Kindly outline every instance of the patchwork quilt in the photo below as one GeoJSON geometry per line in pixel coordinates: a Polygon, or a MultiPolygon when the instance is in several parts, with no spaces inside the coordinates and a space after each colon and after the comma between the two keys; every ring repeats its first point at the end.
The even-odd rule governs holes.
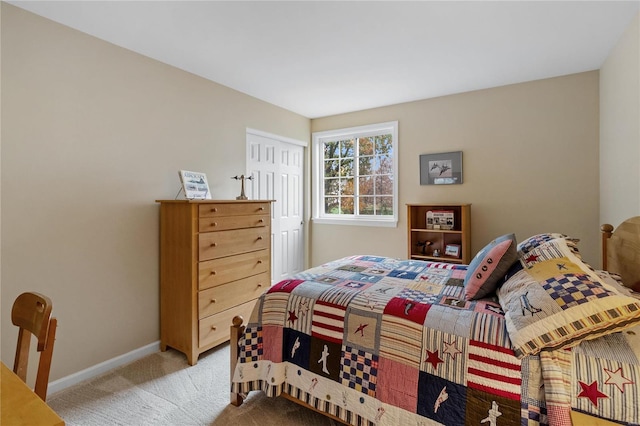
{"type": "Polygon", "coordinates": [[[374,256],[350,256],[306,271],[272,286],[258,301],[240,342],[239,360],[232,381],[232,392],[263,391],[273,397],[285,392],[324,412],[329,413],[352,425],[505,425],[570,424],[571,409],[629,424],[640,424],[640,326],[606,335],[575,346],[516,356],[503,310],[496,296],[474,301],[465,301],[463,284],[467,267],[463,265],[396,259],[374,256]],[[553,413],[549,413],[546,400],[552,400],[553,413]]]}

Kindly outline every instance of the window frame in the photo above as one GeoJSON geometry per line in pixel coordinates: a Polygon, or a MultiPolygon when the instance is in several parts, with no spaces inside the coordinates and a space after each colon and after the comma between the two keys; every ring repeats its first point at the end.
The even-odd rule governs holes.
{"type": "MultiPolygon", "coordinates": [[[[313,223],[324,224],[364,226],[389,227],[397,227],[398,219],[398,201],[399,197],[398,190],[398,121],[391,121],[382,123],[332,130],[317,132],[312,133],[312,171],[312,198],[313,204],[312,217],[313,223]],[[393,183],[393,215],[386,215],[382,216],[354,214],[346,215],[327,214],[323,212],[325,192],[324,161],[324,143],[353,138],[364,137],[390,133],[392,137],[393,163],[392,169],[393,183]]],[[[358,163],[357,149],[355,149],[354,164],[358,163]]],[[[357,205],[359,195],[357,193],[353,204],[357,205]]],[[[353,177],[357,180],[357,174],[353,177]]]]}

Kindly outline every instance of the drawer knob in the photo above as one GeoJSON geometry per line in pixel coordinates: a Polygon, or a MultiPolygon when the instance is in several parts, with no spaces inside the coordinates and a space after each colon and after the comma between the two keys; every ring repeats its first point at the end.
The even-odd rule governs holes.
{"type": "Polygon", "coordinates": [[[215,212],[214,213],[218,211],[217,208],[213,208],[212,207],[211,212],[215,212]]]}
{"type": "Polygon", "coordinates": [[[258,283],[257,287],[260,288],[264,285],[262,283],[258,283]]]}
{"type": "Polygon", "coordinates": [[[264,238],[262,236],[258,236],[257,240],[261,240],[264,238]]]}
{"type": "Polygon", "coordinates": [[[211,330],[215,331],[217,329],[216,326],[212,325],[211,328],[211,330]]]}
{"type": "Polygon", "coordinates": [[[264,262],[262,260],[258,260],[257,262],[258,264],[262,264],[264,262]]]}
{"type": "Polygon", "coordinates": [[[213,244],[212,242],[210,246],[212,247],[216,247],[217,245],[218,244],[214,242],[213,244]]]}
{"type": "Polygon", "coordinates": [[[211,271],[210,275],[211,274],[212,275],[216,275],[217,273],[215,270],[211,271]]]}
{"type": "Polygon", "coordinates": [[[211,299],[211,303],[215,303],[218,301],[215,299],[211,299]]]}
{"type": "Polygon", "coordinates": [[[260,220],[257,222],[262,223],[265,221],[263,219],[258,219],[260,220]]]}
{"type": "Polygon", "coordinates": [[[216,227],[217,226],[217,222],[215,222],[211,223],[212,228],[213,227],[216,227]]]}
{"type": "Polygon", "coordinates": [[[264,207],[258,207],[260,208],[257,210],[262,211],[264,210],[264,207]]]}

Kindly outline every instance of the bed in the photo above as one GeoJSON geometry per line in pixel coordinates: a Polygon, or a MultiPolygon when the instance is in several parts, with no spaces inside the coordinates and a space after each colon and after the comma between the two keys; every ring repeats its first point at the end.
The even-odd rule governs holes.
{"type": "Polygon", "coordinates": [[[596,270],[581,259],[578,240],[558,233],[539,234],[517,242],[513,233],[499,237],[483,248],[468,266],[363,255],[342,258],[308,270],[275,285],[262,295],[246,325],[236,316],[231,329],[231,404],[240,405],[248,392],[259,390],[270,396],[284,396],[348,425],[529,425],[640,424],[640,295],[629,288],[638,285],[640,216],[624,222],[617,229],[603,224],[603,262],[610,270],[596,270]]]}

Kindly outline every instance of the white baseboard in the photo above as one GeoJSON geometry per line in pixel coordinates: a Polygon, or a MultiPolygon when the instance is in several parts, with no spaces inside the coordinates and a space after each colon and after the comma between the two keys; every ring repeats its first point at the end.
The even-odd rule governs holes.
{"type": "Polygon", "coordinates": [[[92,378],[107,372],[118,367],[137,360],[146,356],[160,351],[160,341],[155,342],[127,353],[108,360],[78,372],[49,383],[47,395],[50,395],[81,382],[92,378]]]}

